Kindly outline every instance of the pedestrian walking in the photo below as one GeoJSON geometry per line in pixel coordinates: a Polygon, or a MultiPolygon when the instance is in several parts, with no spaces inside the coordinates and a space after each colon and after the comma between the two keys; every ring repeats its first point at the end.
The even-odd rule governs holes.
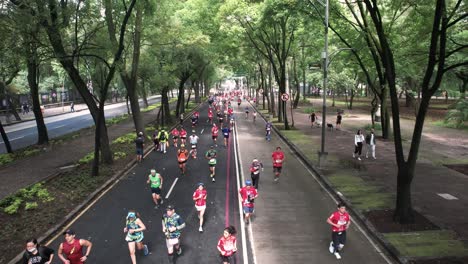
{"type": "Polygon", "coordinates": [[[311,122],[311,127],[313,127],[315,125],[316,121],[316,115],[314,111],[309,115],[309,118],[311,122]]]}
{"type": "Polygon", "coordinates": [[[63,233],[65,241],[60,243],[58,251],[58,256],[64,264],[83,264],[87,261],[91,251],[93,245],[90,241],[83,239],[76,239],[74,230],[69,229],[64,232],[63,233]],[[83,254],[83,247],[86,247],[86,252],[87,253],[83,254]]]}
{"type": "Polygon", "coordinates": [[[245,186],[241,188],[240,188],[239,192],[240,196],[238,197],[241,199],[243,207],[244,218],[245,224],[249,224],[250,220],[250,216],[254,213],[254,201],[258,196],[257,190],[252,186],[252,182],[250,180],[246,180],[245,182],[245,186]]]}
{"type": "Polygon", "coordinates": [[[139,132],[136,139],[134,140],[136,147],[136,161],[140,164],[143,158],[144,143],[143,132],[139,132]]]}
{"type": "Polygon", "coordinates": [[[272,158],[274,177],[274,181],[278,183],[279,179],[282,169],[283,163],[285,158],[284,154],[281,149],[282,148],[278,146],[274,152],[272,154],[272,158]]]}
{"type": "Polygon", "coordinates": [[[155,169],[151,169],[150,173],[148,176],[147,184],[151,184],[150,185],[153,201],[155,204],[155,209],[158,209],[161,204],[163,204],[163,201],[161,197],[161,193],[163,184],[163,177],[158,173],[157,173],[155,169]]]}
{"type": "Polygon", "coordinates": [[[355,149],[353,154],[353,158],[355,158],[357,153],[358,160],[361,160],[361,156],[363,143],[365,139],[360,129],[359,129],[356,134],[354,139],[355,149]]]}
{"type": "Polygon", "coordinates": [[[166,244],[168,251],[168,257],[170,263],[174,263],[174,248],[176,251],[177,256],[182,254],[182,249],[180,243],[181,230],[185,227],[185,223],[181,217],[176,213],[174,206],[170,205],[166,209],[166,214],[163,215],[162,222],[162,230],[166,237],[166,244]]]}
{"type": "Polygon", "coordinates": [[[367,144],[366,153],[366,158],[368,158],[369,151],[370,151],[373,159],[376,159],[375,151],[376,143],[374,131],[374,130],[372,127],[370,134],[366,135],[366,146],[367,144]]]}
{"type": "Polygon", "coordinates": [[[234,258],[236,251],[237,253],[237,249],[236,236],[235,238],[236,231],[234,226],[229,226],[225,228],[223,232],[223,236],[218,240],[217,248],[220,253],[220,257],[223,263],[224,264],[229,264],[234,262],[234,258]]]}
{"type": "Polygon", "coordinates": [[[169,135],[167,131],[164,130],[166,129],[161,129],[158,135],[159,141],[160,150],[162,153],[166,153],[166,149],[169,143],[168,141],[169,137],[169,135]]]}
{"type": "Polygon", "coordinates": [[[269,141],[271,140],[271,136],[272,124],[270,121],[268,121],[265,126],[266,135],[265,136],[266,140],[269,141]]]}
{"type": "Polygon", "coordinates": [[[342,118],[341,112],[339,112],[337,113],[336,124],[336,129],[340,129],[341,128],[342,118]]]}
{"type": "Polygon", "coordinates": [[[128,243],[128,245],[131,261],[132,259],[132,264],[137,264],[135,255],[136,249],[143,250],[144,255],[147,256],[149,252],[147,245],[142,242],[144,236],[143,231],[146,230],[146,227],[141,220],[139,213],[131,209],[126,216],[126,225],[123,231],[127,234],[125,239],[128,243]]]}
{"type": "Polygon", "coordinates": [[[195,207],[198,213],[199,223],[199,232],[203,232],[204,213],[205,213],[206,208],[207,192],[205,188],[204,189],[204,184],[200,182],[199,184],[198,182],[198,186],[194,193],[192,197],[195,202],[195,207]]]}
{"type": "Polygon", "coordinates": [[[261,162],[256,158],[254,159],[253,160],[251,166],[250,164],[250,169],[252,182],[254,187],[258,190],[259,188],[258,184],[259,184],[260,173],[260,169],[262,172],[264,169],[262,162],[261,162]]]}
{"type": "Polygon", "coordinates": [[[24,264],[48,264],[52,263],[54,256],[54,250],[44,246],[39,245],[36,238],[31,238],[26,241],[26,249],[23,255],[21,263],[24,264]]]}
{"type": "Polygon", "coordinates": [[[330,215],[326,222],[332,226],[332,241],[330,242],[329,249],[330,253],[335,255],[336,259],[341,259],[341,255],[339,253],[343,248],[346,242],[346,231],[349,227],[351,223],[349,214],[346,211],[346,207],[342,202],[337,205],[338,210],[330,215]]]}
{"type": "Polygon", "coordinates": [[[74,102],[71,102],[70,105],[70,112],[75,112],[75,107],[74,109],[75,105],[74,102]]]}

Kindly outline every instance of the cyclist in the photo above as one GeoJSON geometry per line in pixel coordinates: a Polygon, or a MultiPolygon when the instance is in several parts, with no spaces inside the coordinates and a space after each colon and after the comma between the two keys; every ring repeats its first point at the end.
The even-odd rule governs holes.
{"type": "Polygon", "coordinates": [[[245,182],[245,186],[240,189],[239,192],[240,196],[239,197],[242,201],[244,216],[245,223],[248,225],[251,214],[253,214],[254,210],[254,201],[258,196],[257,190],[252,186],[252,182],[250,180],[246,180],[245,182]]]}
{"type": "Polygon", "coordinates": [[[160,151],[164,153],[166,153],[166,148],[169,144],[168,139],[169,139],[169,135],[167,131],[164,130],[166,129],[161,129],[158,135],[159,140],[160,144],[160,151]]]}
{"type": "Polygon", "coordinates": [[[279,179],[281,172],[283,164],[285,158],[284,154],[281,149],[282,148],[278,146],[274,152],[272,153],[273,171],[275,175],[274,177],[274,181],[278,183],[279,179]]]}
{"type": "Polygon", "coordinates": [[[208,163],[210,171],[210,177],[212,178],[212,182],[215,182],[215,168],[217,161],[216,159],[217,155],[217,151],[215,150],[213,145],[211,145],[209,150],[205,153],[205,157],[208,161],[208,163]]]}
{"type": "Polygon", "coordinates": [[[171,132],[172,137],[173,141],[174,148],[175,147],[179,146],[178,145],[178,140],[180,133],[178,129],[176,128],[174,128],[171,132]]]}
{"type": "Polygon", "coordinates": [[[256,121],[257,113],[256,111],[253,111],[253,122],[255,122],[256,121]]]}
{"type": "Polygon", "coordinates": [[[168,251],[168,257],[170,263],[174,263],[174,247],[176,250],[176,255],[182,255],[182,249],[180,245],[180,241],[181,231],[186,225],[182,218],[176,213],[174,206],[170,205],[166,209],[166,214],[163,215],[162,222],[162,230],[166,237],[166,244],[168,251]]]}
{"type": "Polygon", "coordinates": [[[184,175],[186,171],[186,163],[188,159],[189,153],[185,148],[185,144],[181,144],[180,147],[180,148],[177,152],[177,157],[179,165],[180,170],[182,175],[184,175]]]}
{"type": "Polygon", "coordinates": [[[266,134],[266,140],[269,141],[271,140],[271,134],[272,126],[271,122],[268,121],[266,124],[265,128],[266,134]]]}
{"type": "Polygon", "coordinates": [[[148,177],[147,184],[150,184],[151,191],[152,193],[152,197],[155,204],[155,209],[159,209],[159,205],[163,203],[163,201],[161,197],[161,191],[163,183],[163,179],[161,175],[158,172],[157,174],[155,169],[151,169],[150,174],[148,177]]]}
{"type": "Polygon", "coordinates": [[[258,190],[258,187],[260,175],[260,168],[262,171],[264,170],[262,162],[255,158],[255,160],[254,158],[250,167],[251,175],[252,182],[254,187],[258,190]]]}
{"type": "Polygon", "coordinates": [[[244,110],[246,114],[246,119],[248,119],[249,115],[249,108],[247,105],[244,110]]]}
{"type": "Polygon", "coordinates": [[[196,159],[197,157],[197,146],[199,138],[194,132],[189,138],[189,139],[191,146],[190,155],[191,153],[192,158],[196,159]]]}
{"type": "Polygon", "coordinates": [[[198,213],[199,223],[199,232],[203,232],[203,227],[202,229],[203,223],[203,219],[206,208],[207,191],[204,187],[204,184],[200,182],[199,184],[198,182],[198,186],[194,193],[192,197],[195,202],[195,206],[198,213]]]}
{"type": "Polygon", "coordinates": [[[212,138],[214,145],[217,146],[217,139],[219,131],[219,130],[216,124],[213,124],[213,126],[211,130],[212,138]]]}
{"type": "Polygon", "coordinates": [[[230,128],[226,125],[222,128],[222,131],[224,139],[224,145],[226,148],[228,143],[230,132],[231,132],[230,128]]]}
{"type": "Polygon", "coordinates": [[[136,249],[144,251],[144,255],[147,256],[149,252],[147,245],[142,242],[144,237],[143,232],[146,228],[142,221],[140,219],[140,215],[136,211],[130,210],[127,215],[126,220],[126,225],[124,229],[124,233],[127,233],[125,240],[127,241],[131,259],[133,264],[137,264],[136,260],[135,251],[136,249]]]}
{"type": "Polygon", "coordinates": [[[229,264],[234,258],[234,254],[235,254],[237,250],[236,237],[235,238],[236,231],[234,226],[229,226],[224,229],[223,236],[219,239],[218,243],[217,248],[220,253],[221,260],[223,261],[223,264],[229,264]]]}
{"type": "Polygon", "coordinates": [[[187,131],[182,127],[181,126],[179,130],[180,132],[181,144],[185,144],[186,142],[187,135],[187,131]]]}

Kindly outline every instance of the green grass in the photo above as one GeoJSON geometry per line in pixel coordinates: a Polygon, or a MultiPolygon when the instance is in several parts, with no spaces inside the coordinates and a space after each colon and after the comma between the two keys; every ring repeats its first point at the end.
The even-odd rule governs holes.
{"type": "Polygon", "coordinates": [[[468,249],[462,242],[457,240],[456,235],[453,231],[445,230],[437,230],[435,231],[426,231],[407,233],[388,233],[384,235],[392,245],[394,245],[403,256],[418,257],[435,257],[458,256],[468,256],[468,249]]]}
{"type": "Polygon", "coordinates": [[[123,114],[125,115],[115,117],[110,119],[107,119],[106,121],[106,125],[109,126],[116,124],[117,124],[126,120],[129,118],[128,114],[123,114]]]}
{"type": "Polygon", "coordinates": [[[153,110],[160,107],[161,105],[160,103],[156,103],[156,104],[151,105],[146,108],[144,108],[140,111],[143,113],[145,113],[153,110]]]}
{"type": "Polygon", "coordinates": [[[375,131],[382,131],[382,127],[380,122],[375,122],[375,126],[373,127],[372,126],[372,124],[367,124],[364,126],[364,130],[366,131],[370,131],[371,129],[372,128],[374,128],[375,131]]]}
{"type": "Polygon", "coordinates": [[[304,113],[309,114],[310,114],[316,111],[317,110],[313,107],[307,107],[303,109],[304,113]]]}
{"type": "Polygon", "coordinates": [[[464,130],[468,131],[468,124],[464,124],[460,127],[457,128],[455,123],[450,122],[446,122],[442,120],[438,120],[440,121],[435,121],[431,122],[432,125],[440,127],[455,129],[460,130],[464,130]]]}

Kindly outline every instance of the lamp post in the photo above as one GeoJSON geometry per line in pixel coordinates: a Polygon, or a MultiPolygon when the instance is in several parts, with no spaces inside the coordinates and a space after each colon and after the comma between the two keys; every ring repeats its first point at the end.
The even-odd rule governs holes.
{"type": "Polygon", "coordinates": [[[328,67],[328,39],[329,5],[329,0],[325,0],[325,19],[324,24],[325,28],[324,39],[324,51],[322,52],[323,68],[323,89],[322,93],[323,99],[322,104],[322,120],[321,143],[321,148],[319,152],[319,166],[321,166],[323,158],[328,154],[325,150],[325,143],[326,121],[326,95],[327,89],[328,67]]]}

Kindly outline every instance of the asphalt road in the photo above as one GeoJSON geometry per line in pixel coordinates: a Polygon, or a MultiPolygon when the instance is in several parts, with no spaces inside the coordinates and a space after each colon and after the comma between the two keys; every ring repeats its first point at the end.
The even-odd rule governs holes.
{"type": "MultiPolygon", "coordinates": [[[[63,114],[55,116],[46,117],[45,121],[48,131],[49,138],[52,139],[85,128],[93,126],[94,122],[88,109],[83,111],[63,114]]],[[[4,127],[12,146],[14,150],[26,147],[35,144],[37,141],[37,129],[35,120],[33,120],[4,127]]],[[[112,118],[127,113],[127,108],[125,103],[119,103],[117,104],[112,104],[105,106],[105,118],[112,118]]],[[[155,96],[148,99],[149,105],[160,102],[160,96],[155,96]]],[[[5,145],[2,139],[0,137],[0,154],[6,153],[5,145]]],[[[142,106],[144,102],[140,101],[140,106],[142,106]]]]}
{"type": "MultiPolygon", "coordinates": [[[[130,263],[130,259],[123,229],[125,225],[125,216],[130,208],[137,210],[141,214],[141,218],[147,228],[144,234],[144,242],[148,244],[151,254],[145,257],[141,252],[137,252],[137,263],[168,263],[164,234],[161,229],[161,219],[167,205],[172,204],[176,206],[176,211],[185,221],[187,225],[182,232],[182,240],[183,254],[177,258],[177,263],[181,264],[212,263],[220,263],[218,252],[216,248],[218,239],[222,236],[223,230],[227,225],[234,225],[238,231],[238,246],[237,263],[248,263],[243,256],[247,255],[249,260],[253,257],[246,251],[249,247],[247,240],[242,241],[243,236],[241,230],[245,230],[240,223],[239,205],[237,193],[238,187],[234,146],[232,136],[231,141],[227,148],[218,143],[218,163],[216,169],[216,183],[211,183],[209,176],[209,170],[207,161],[203,156],[212,143],[210,125],[206,123],[207,115],[207,104],[200,109],[201,117],[196,132],[200,137],[198,149],[198,160],[190,159],[187,164],[187,174],[182,176],[179,171],[176,156],[176,149],[172,145],[166,154],[151,152],[142,163],[133,168],[129,174],[117,183],[94,204],[79,217],[71,226],[77,233],[77,237],[88,239],[93,242],[93,250],[87,263],[130,263]],[[151,168],[155,168],[164,178],[163,197],[169,196],[165,201],[161,209],[154,209],[150,190],[146,180],[151,168]],[[198,232],[198,220],[192,197],[198,182],[204,182],[208,193],[207,207],[203,234],[198,232]],[[175,181],[176,183],[171,192],[169,192],[175,181]]],[[[52,248],[57,249],[63,238],[60,234],[49,243],[52,248]]],[[[190,133],[190,124],[186,121],[185,128],[190,133]]],[[[58,258],[54,263],[59,263],[58,258]]]]}

